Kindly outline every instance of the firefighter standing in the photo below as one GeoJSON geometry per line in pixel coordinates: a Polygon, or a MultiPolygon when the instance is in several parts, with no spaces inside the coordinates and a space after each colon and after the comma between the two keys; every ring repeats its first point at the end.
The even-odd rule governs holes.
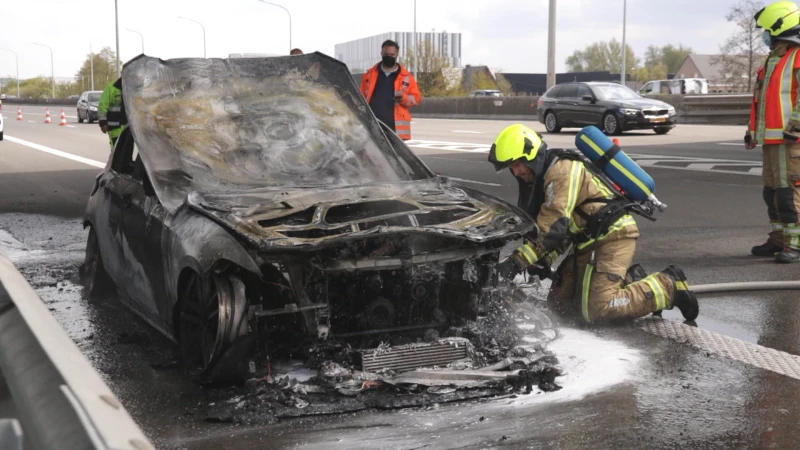
{"type": "Polygon", "coordinates": [[[411,116],[409,108],[419,104],[422,99],[417,83],[413,75],[405,68],[396,62],[399,49],[398,43],[388,39],[382,45],[381,53],[382,61],[369,69],[362,77],[361,91],[376,117],[396,132],[402,140],[411,140],[411,116]]]}
{"type": "Polygon", "coordinates": [[[759,69],[751,107],[750,121],[745,139],[746,148],[751,149],[762,144],[763,164],[763,198],[766,203],[771,229],[767,242],[752,248],[751,253],[756,256],[775,257],[776,263],[800,263],[800,221],[798,214],[800,203],[800,146],[797,141],[800,136],[800,103],[798,99],[798,86],[800,75],[800,10],[794,2],[780,1],[771,4],[760,10],[755,16],[757,28],[763,28],[764,41],[770,47],[770,53],[763,66],[759,69]]]}
{"type": "Polygon", "coordinates": [[[520,190],[518,205],[534,218],[539,230],[535,234],[526,237],[522,246],[499,266],[499,271],[507,280],[524,270],[542,277],[549,275],[551,264],[573,243],[573,251],[562,264],[549,297],[559,311],[570,312],[577,308],[586,322],[595,322],[603,319],[636,318],[678,306],[686,320],[694,320],[699,312],[697,301],[682,270],[672,265],[663,271],[647,275],[641,265],[632,266],[639,230],[633,217],[618,206],[628,202],[612,191],[589,170],[581,160],[570,157],[568,151],[548,148],[540,135],[530,128],[518,124],[509,126],[500,133],[490,151],[489,160],[498,172],[507,168],[518,179],[520,190]],[[607,217],[604,222],[597,222],[597,217],[607,217]]]}
{"type": "Polygon", "coordinates": [[[122,133],[123,126],[127,125],[127,120],[122,95],[122,83],[120,78],[113,83],[109,83],[105,88],[101,96],[98,107],[98,120],[102,132],[108,134],[112,150],[118,137],[122,133]]]}

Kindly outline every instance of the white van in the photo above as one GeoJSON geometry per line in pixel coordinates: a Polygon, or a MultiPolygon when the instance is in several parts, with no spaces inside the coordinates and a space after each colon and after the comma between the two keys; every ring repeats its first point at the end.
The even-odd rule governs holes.
{"type": "Polygon", "coordinates": [[[642,95],[663,95],[704,94],[708,94],[708,83],[706,79],[700,78],[686,78],[682,79],[662,80],[648,81],[638,92],[642,95]]]}

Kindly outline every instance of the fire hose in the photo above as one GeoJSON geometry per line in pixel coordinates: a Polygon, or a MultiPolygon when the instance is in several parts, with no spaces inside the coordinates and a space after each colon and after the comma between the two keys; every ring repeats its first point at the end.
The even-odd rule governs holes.
{"type": "Polygon", "coordinates": [[[745,291],[770,290],[800,290],[800,281],[758,281],[754,282],[737,282],[709,284],[690,286],[691,291],[695,293],[717,293],[722,292],[745,291]]]}

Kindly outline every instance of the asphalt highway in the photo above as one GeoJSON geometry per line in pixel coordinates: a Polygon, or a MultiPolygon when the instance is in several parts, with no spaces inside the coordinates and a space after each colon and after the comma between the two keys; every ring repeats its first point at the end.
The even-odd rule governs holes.
{"type": "MultiPolygon", "coordinates": [[[[181,398],[193,389],[184,385],[172,400],[168,391],[156,388],[161,398],[152,397],[153,384],[164,378],[142,376],[142,371],[104,370],[115,391],[147,432],[165,448],[230,449],[271,448],[473,448],[497,447],[533,448],[798,448],[800,438],[794,430],[800,416],[800,384],[797,379],[629,327],[590,330],[598,338],[619,343],[620,347],[588,349],[613,359],[593,361],[594,355],[584,355],[586,378],[579,382],[589,384],[611,374],[619,380],[584,396],[564,397],[558,402],[509,400],[466,407],[448,405],[413,411],[354,414],[259,427],[229,427],[205,424],[180,409],[181,398]],[[171,406],[164,413],[161,401],[171,406]]],[[[622,148],[656,179],[656,196],[669,207],[655,222],[637,220],[642,231],[636,259],[652,272],[673,264],[683,267],[692,284],[750,281],[798,280],[800,265],[777,265],[770,259],[749,256],[750,246],[764,242],[769,228],[761,195],[760,150],[745,150],[741,142],[743,127],[680,125],[663,137],[648,131],[629,132],[619,137],[622,148]]],[[[95,176],[108,160],[108,140],[96,124],[77,124],[74,108],[65,108],[68,126],[58,126],[60,108],[50,109],[54,123],[44,124],[44,107],[23,107],[23,121],[16,121],[17,105],[3,104],[6,138],[0,145],[0,227],[25,244],[42,238],[40,233],[29,239],[22,216],[52,216],[46,224],[77,224],[95,176]]],[[[511,122],[493,121],[414,119],[410,146],[432,170],[515,203],[517,182],[507,173],[495,173],[485,158],[495,135],[511,122]]],[[[702,296],[697,328],[763,348],[783,351],[795,365],[800,354],[800,306],[797,291],[740,293],[702,296]]],[[[576,129],[543,135],[550,147],[572,147],[576,129]]],[[[677,310],[664,312],[664,318],[681,322],[677,310]]],[[[120,308],[113,308],[118,317],[130,317],[120,308]]],[[[533,128],[543,132],[542,124],[532,123],[533,128]]],[[[576,344],[575,354],[587,351],[576,344]]]]}

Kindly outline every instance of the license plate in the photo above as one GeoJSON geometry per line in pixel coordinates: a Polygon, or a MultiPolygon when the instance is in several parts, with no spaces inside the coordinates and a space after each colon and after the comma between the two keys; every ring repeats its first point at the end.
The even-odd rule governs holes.
{"type": "Polygon", "coordinates": [[[666,118],[653,118],[649,120],[652,122],[659,123],[667,121],[666,120],[666,118]]]}

